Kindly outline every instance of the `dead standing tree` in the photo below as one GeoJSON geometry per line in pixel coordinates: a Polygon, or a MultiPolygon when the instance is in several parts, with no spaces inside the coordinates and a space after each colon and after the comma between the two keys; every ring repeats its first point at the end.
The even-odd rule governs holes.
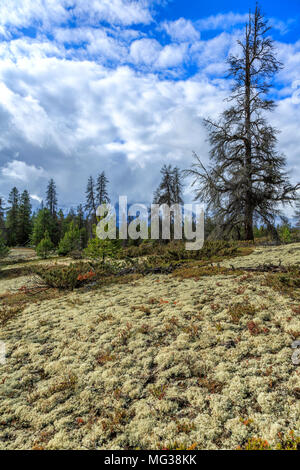
{"type": "Polygon", "coordinates": [[[201,200],[207,204],[207,208],[214,212],[217,220],[221,221],[220,228],[224,235],[234,228],[242,228],[245,240],[253,240],[253,219],[262,221],[276,237],[275,218],[280,215],[279,205],[291,203],[297,198],[296,192],[300,185],[292,186],[284,169],[286,162],[285,157],[276,151],[277,137],[278,131],[266,123],[266,111],[274,110],[275,102],[267,97],[272,77],[282,66],[275,56],[272,38],[268,37],[269,27],[257,6],[254,14],[249,14],[249,21],[245,29],[244,39],[238,42],[241,52],[239,56],[230,56],[228,60],[229,66],[229,74],[234,83],[229,101],[233,104],[222,113],[218,123],[208,119],[204,121],[209,132],[211,166],[206,169],[195,153],[196,160],[191,169],[184,172],[194,177],[193,184],[197,184],[196,200],[201,200]]]}

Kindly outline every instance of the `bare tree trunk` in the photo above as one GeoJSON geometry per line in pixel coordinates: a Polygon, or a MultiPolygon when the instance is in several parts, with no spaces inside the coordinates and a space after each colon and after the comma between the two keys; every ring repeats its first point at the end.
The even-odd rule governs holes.
{"type": "Polygon", "coordinates": [[[251,76],[250,53],[250,43],[249,43],[251,32],[251,22],[246,28],[245,60],[246,69],[245,72],[245,127],[246,134],[245,145],[245,177],[246,181],[245,204],[244,222],[245,238],[247,240],[254,240],[253,229],[253,212],[251,196],[252,194],[252,171],[251,167],[252,159],[251,132],[251,76]]]}

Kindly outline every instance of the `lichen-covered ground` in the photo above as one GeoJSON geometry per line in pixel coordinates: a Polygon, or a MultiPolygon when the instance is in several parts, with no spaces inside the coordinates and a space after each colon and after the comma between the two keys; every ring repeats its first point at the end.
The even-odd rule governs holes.
{"type": "MultiPolygon", "coordinates": [[[[0,338],[6,345],[6,363],[0,366],[0,449],[153,449],[195,445],[200,449],[234,449],[252,437],[260,437],[275,445],[279,432],[286,433],[291,430],[300,435],[300,368],[291,362],[291,344],[300,331],[299,303],[264,285],[265,273],[236,273],[186,279],[170,275],[150,275],[131,283],[76,291],[54,299],[32,304],[1,328],[0,338]]],[[[223,262],[236,266],[252,266],[264,263],[300,264],[300,244],[273,248],[258,248],[249,256],[223,262]]]]}

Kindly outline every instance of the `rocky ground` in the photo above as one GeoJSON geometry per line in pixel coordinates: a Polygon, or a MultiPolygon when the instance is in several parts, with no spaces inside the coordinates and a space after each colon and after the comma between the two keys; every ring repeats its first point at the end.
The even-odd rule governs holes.
{"type": "MultiPolygon", "coordinates": [[[[292,362],[292,344],[300,334],[300,299],[282,294],[265,283],[267,274],[233,271],[223,274],[186,278],[175,275],[149,275],[131,282],[94,289],[87,288],[64,294],[60,297],[32,304],[1,327],[0,338],[6,349],[5,363],[0,364],[0,449],[155,449],[164,448],[235,449],[254,436],[264,439],[275,446],[280,432],[285,434],[292,430],[300,435],[300,368],[292,362]]],[[[251,255],[222,262],[223,266],[248,267],[266,263],[300,265],[300,244],[268,248],[258,247],[251,255]]],[[[12,292],[33,279],[26,277],[0,281],[0,290],[12,292]]]]}

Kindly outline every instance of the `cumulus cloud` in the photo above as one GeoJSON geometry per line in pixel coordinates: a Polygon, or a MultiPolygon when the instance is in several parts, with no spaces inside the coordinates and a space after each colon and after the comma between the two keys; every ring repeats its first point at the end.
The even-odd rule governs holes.
{"type": "Polygon", "coordinates": [[[185,41],[192,42],[200,39],[200,33],[196,30],[191,21],[184,18],[179,18],[178,20],[171,22],[163,22],[162,27],[167,33],[171,38],[172,40],[181,42],[185,41]]]}
{"type": "Polygon", "coordinates": [[[76,21],[87,22],[90,24],[96,24],[102,21],[112,24],[119,24],[127,26],[133,24],[148,24],[153,20],[150,10],[151,5],[156,1],[146,0],[51,0],[1,0],[0,7],[0,26],[4,28],[3,35],[9,27],[13,29],[24,28],[33,25],[44,28],[49,29],[55,25],[65,24],[69,21],[76,21]]]}
{"type": "Polygon", "coordinates": [[[154,39],[145,38],[134,41],[131,45],[130,48],[130,56],[135,64],[142,64],[151,65],[157,62],[161,51],[163,47],[154,39]]]}
{"type": "Polygon", "coordinates": [[[209,30],[226,29],[232,26],[246,23],[249,17],[249,14],[240,14],[229,12],[230,13],[213,15],[196,21],[197,28],[201,31],[209,30]]]}
{"type": "Polygon", "coordinates": [[[72,5],[73,13],[80,18],[82,16],[93,23],[97,23],[99,21],[105,21],[112,24],[119,24],[128,25],[141,23],[146,24],[150,23],[152,20],[152,16],[149,10],[150,2],[145,0],[138,0],[134,1],[130,0],[75,0],[70,2],[72,5]]]}
{"type": "Polygon", "coordinates": [[[0,170],[3,176],[12,180],[19,180],[26,183],[31,182],[34,180],[38,180],[46,175],[45,171],[42,167],[38,168],[33,165],[27,164],[26,162],[18,160],[14,160],[8,163],[0,170]]]}

